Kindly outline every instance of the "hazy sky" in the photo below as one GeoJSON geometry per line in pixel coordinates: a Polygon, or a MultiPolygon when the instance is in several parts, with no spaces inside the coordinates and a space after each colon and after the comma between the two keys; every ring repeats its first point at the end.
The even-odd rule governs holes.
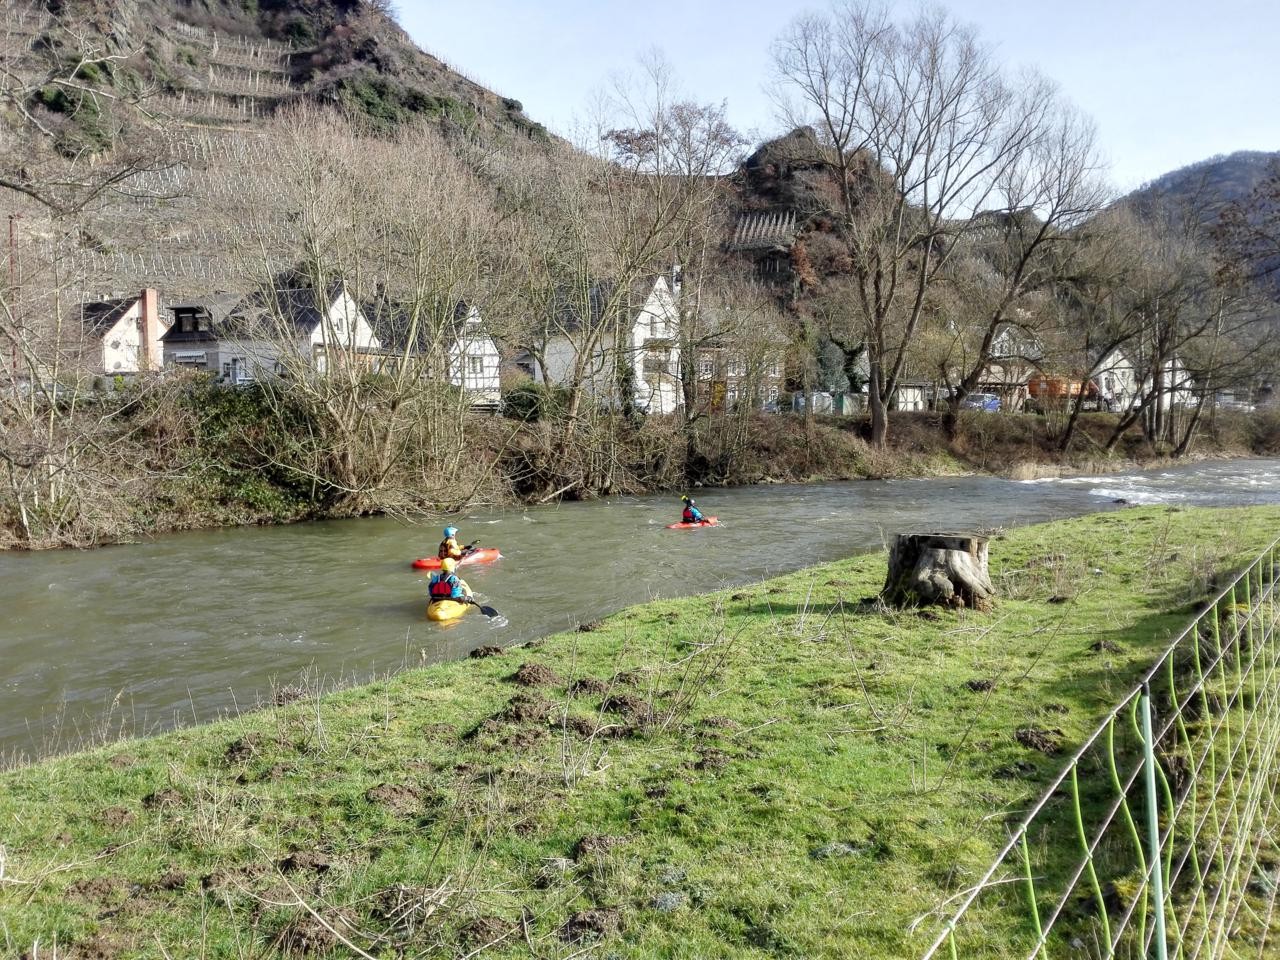
{"type": "MultiPolygon", "coordinates": [[[[974,24],[1002,61],[1011,66],[1034,65],[1059,83],[1068,97],[1095,118],[1116,185],[1127,190],[1172,169],[1213,155],[1243,149],[1280,150],[1280,0],[953,0],[945,5],[960,19],[974,24]]],[[[779,122],[763,87],[769,82],[769,44],[796,13],[823,5],[777,0],[631,0],[397,0],[401,23],[420,45],[501,94],[521,100],[529,116],[562,133],[613,73],[634,69],[637,56],[655,47],[665,52],[686,92],[697,101],[727,101],[730,119],[740,129],[764,136],[779,131],[779,122]]]]}

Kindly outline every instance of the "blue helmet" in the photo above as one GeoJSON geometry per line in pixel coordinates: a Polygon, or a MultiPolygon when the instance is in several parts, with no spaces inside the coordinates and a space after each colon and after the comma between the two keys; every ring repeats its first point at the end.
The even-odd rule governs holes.
{"type": "Polygon", "coordinates": [[[451,538],[455,537],[458,533],[458,528],[451,526],[444,528],[443,534],[447,538],[451,538]]]}

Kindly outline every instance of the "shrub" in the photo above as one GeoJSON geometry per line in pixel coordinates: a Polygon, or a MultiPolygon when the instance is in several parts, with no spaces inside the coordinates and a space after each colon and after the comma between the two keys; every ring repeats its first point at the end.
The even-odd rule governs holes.
{"type": "Polygon", "coordinates": [[[558,385],[549,385],[528,381],[509,390],[503,397],[502,412],[505,417],[531,423],[551,418],[564,412],[567,408],[569,400],[569,389],[558,385]]]}

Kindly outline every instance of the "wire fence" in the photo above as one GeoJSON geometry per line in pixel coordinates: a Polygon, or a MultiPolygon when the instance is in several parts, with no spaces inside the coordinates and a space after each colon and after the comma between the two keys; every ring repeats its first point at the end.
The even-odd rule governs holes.
{"type": "Polygon", "coordinates": [[[1280,644],[1275,629],[1278,539],[1233,579],[1164,652],[1139,684],[1121,699],[1012,831],[1007,843],[986,872],[930,916],[946,916],[922,958],[1159,958],[1254,958],[1280,954],[1273,928],[1280,877],[1280,812],[1277,808],[1280,753],[1280,644]]]}

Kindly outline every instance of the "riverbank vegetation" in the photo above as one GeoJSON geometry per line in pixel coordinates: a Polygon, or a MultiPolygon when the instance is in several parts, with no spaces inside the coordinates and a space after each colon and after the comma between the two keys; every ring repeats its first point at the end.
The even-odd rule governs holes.
{"type": "MultiPolygon", "coordinates": [[[[898,413],[893,436],[882,448],[872,444],[869,418],[760,414],[706,418],[689,434],[675,417],[647,417],[631,423],[594,409],[577,430],[580,443],[565,451],[556,424],[529,417],[523,407],[506,416],[471,415],[454,424],[466,444],[441,446],[435,418],[414,415],[419,405],[436,411],[457,402],[456,396],[400,396],[373,378],[361,384],[372,420],[392,401],[401,423],[395,457],[378,466],[373,456],[387,436],[379,430],[351,431],[339,445],[327,406],[300,395],[255,385],[229,389],[198,375],[94,394],[41,423],[69,433],[91,423],[90,437],[67,437],[58,442],[84,444],[68,471],[30,479],[19,497],[0,497],[0,548],[80,547],[133,540],[167,531],[390,513],[411,520],[478,506],[634,494],[699,485],[922,477],[981,472],[1023,479],[1074,471],[1105,472],[1170,461],[1170,447],[1152,443],[1135,426],[1112,451],[1104,447],[1119,417],[1095,413],[1082,416],[1070,454],[1059,450],[1051,421],[1043,416],[967,413],[949,440],[944,413],[898,413]],[[358,482],[337,482],[341,469],[358,482]],[[37,495],[37,479],[49,485],[37,495]]],[[[1197,456],[1242,457],[1280,455],[1280,415],[1217,411],[1201,428],[1197,456]]]]}
{"type": "MultiPolygon", "coordinates": [[[[1226,575],[1273,539],[1280,510],[1152,507],[994,533],[990,569],[1002,598],[992,613],[883,610],[873,599],[885,575],[882,555],[856,557],[732,591],[643,605],[518,649],[478,649],[470,660],[410,671],[384,682],[239,716],[224,722],[47,761],[0,776],[0,934],[7,954],[134,957],[296,956],[673,957],[911,957],[937,923],[934,908],[973,881],[1004,839],[1004,821],[1017,816],[1069,751],[1226,575]]],[[[1005,957],[998,916],[983,956],[1005,957]]]]}

